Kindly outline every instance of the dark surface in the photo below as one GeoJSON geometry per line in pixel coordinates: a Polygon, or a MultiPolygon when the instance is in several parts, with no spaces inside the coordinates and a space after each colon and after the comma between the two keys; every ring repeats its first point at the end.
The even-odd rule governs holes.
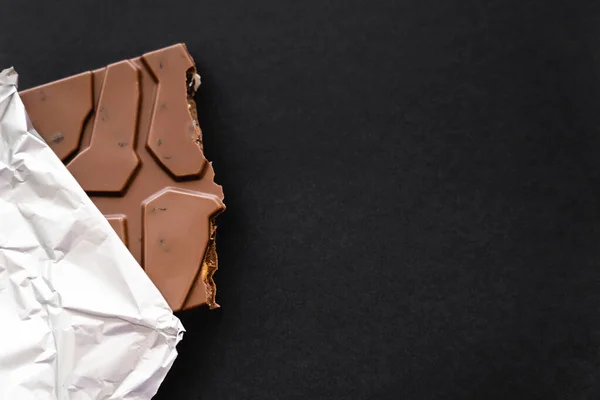
{"type": "Polygon", "coordinates": [[[70,1],[60,2],[1,2],[0,65],[17,67],[22,89],[185,40],[203,78],[198,105],[208,158],[214,160],[218,181],[225,186],[227,213],[220,218],[218,299],[224,309],[213,313],[198,309],[180,315],[189,332],[180,346],[180,356],[156,399],[595,399],[600,397],[600,51],[600,9],[591,1],[461,1],[445,0],[377,1],[231,1],[104,2],[70,1]]]}

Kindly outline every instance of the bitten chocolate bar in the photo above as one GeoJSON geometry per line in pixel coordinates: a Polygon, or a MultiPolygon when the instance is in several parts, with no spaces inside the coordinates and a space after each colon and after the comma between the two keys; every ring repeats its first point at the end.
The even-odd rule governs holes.
{"type": "Polygon", "coordinates": [[[205,304],[212,308],[218,307],[213,275],[218,266],[215,242],[216,218],[224,209],[222,188],[214,182],[214,170],[203,154],[202,135],[197,119],[196,107],[193,97],[200,83],[193,60],[182,43],[135,58],[115,63],[94,71],[87,72],[27,90],[20,93],[33,125],[67,167],[113,227],[174,310],[186,309],[205,304]]]}

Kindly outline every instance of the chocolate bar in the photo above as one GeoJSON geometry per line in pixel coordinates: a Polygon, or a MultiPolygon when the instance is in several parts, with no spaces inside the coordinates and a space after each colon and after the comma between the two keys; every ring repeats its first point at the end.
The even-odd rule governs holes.
{"type": "Polygon", "coordinates": [[[214,182],[214,170],[203,154],[202,133],[198,123],[196,107],[193,97],[200,83],[192,58],[182,43],[116,63],[94,71],[86,72],[21,92],[21,96],[34,127],[64,163],[103,214],[161,292],[173,310],[187,309],[204,304],[212,308],[218,307],[213,276],[218,266],[215,238],[217,216],[225,210],[222,188],[214,182]]]}

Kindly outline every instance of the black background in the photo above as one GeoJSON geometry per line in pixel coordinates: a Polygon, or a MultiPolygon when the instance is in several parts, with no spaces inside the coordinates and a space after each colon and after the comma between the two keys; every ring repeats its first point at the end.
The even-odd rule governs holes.
{"type": "Polygon", "coordinates": [[[197,97],[207,156],[214,162],[218,182],[224,185],[228,210],[221,218],[218,242],[221,268],[216,277],[222,311],[196,310],[180,314],[188,332],[179,348],[181,353],[156,399],[593,399],[600,398],[600,8],[592,1],[464,0],[328,1],[324,0],[220,1],[72,1],[0,1],[0,66],[16,66],[22,89],[183,41],[195,59],[204,82],[197,97]]]}

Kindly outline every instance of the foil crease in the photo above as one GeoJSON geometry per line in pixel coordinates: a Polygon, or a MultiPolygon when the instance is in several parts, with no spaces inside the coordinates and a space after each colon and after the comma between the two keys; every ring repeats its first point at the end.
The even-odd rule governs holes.
{"type": "Polygon", "coordinates": [[[184,329],[161,295],[105,219],[61,162],[33,128],[17,92],[17,75],[12,68],[0,72],[0,400],[142,400],[152,398],[177,356],[176,345],[181,340],[184,329]]]}

